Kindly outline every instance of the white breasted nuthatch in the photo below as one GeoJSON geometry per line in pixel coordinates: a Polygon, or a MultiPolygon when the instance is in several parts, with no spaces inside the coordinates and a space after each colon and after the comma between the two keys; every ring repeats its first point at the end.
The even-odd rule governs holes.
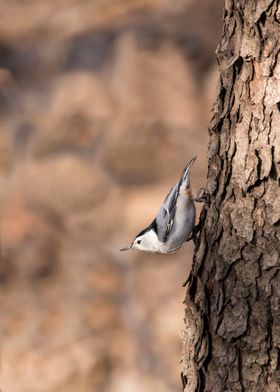
{"type": "Polygon", "coordinates": [[[130,249],[136,249],[144,251],[163,253],[168,253],[173,252],[180,248],[184,243],[190,239],[195,223],[196,211],[190,185],[190,174],[191,168],[196,158],[195,156],[185,168],[182,173],[180,180],[173,186],[164,201],[158,213],[152,223],[138,234],[130,246],[121,249],[122,251],[130,249]]]}

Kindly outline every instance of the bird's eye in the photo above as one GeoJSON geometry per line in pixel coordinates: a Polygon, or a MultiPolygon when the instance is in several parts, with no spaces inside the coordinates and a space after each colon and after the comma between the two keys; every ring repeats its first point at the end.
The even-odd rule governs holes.
{"type": "Polygon", "coordinates": [[[137,244],[141,244],[141,240],[139,240],[138,239],[137,244]]]}

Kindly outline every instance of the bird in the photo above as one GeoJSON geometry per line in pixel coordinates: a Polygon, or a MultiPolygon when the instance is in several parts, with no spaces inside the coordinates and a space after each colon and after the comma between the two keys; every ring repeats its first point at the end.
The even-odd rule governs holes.
{"type": "Polygon", "coordinates": [[[165,254],[174,252],[181,248],[184,243],[191,239],[192,234],[195,223],[196,213],[195,205],[194,201],[200,201],[193,198],[191,190],[190,179],[191,169],[196,159],[196,155],[190,161],[184,169],[178,182],[171,188],[157,214],[151,224],[137,234],[130,246],[125,247],[119,250],[124,251],[135,249],[155,253],[161,253],[165,254]]]}

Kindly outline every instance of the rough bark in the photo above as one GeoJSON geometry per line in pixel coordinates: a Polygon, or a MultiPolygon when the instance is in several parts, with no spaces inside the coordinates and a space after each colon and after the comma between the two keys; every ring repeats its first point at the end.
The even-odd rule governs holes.
{"type": "Polygon", "coordinates": [[[219,95],[214,106],[213,120],[210,126],[209,163],[207,186],[210,196],[209,204],[205,205],[200,219],[201,229],[196,248],[186,296],[185,329],[183,336],[183,375],[184,391],[190,392],[263,391],[275,392],[280,390],[280,52],[280,6],[277,0],[226,0],[222,38],[217,50],[220,75],[220,86],[219,95]]]}

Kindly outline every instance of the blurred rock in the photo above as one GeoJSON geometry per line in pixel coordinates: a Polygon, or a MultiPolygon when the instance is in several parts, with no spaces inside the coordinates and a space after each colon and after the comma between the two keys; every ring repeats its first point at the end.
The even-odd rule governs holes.
{"type": "Polygon", "coordinates": [[[11,392],[98,392],[127,391],[164,392],[180,390],[180,341],[178,334],[183,322],[184,283],[192,260],[193,245],[190,241],[176,254],[167,256],[146,254],[134,251],[125,253],[118,250],[130,242],[138,231],[152,220],[166,194],[190,158],[199,155],[191,175],[194,193],[205,184],[207,160],[207,128],[216,80],[213,51],[216,46],[222,11],[222,0],[196,2],[192,0],[133,0],[80,2],[76,0],[23,2],[0,0],[1,23],[0,28],[0,176],[1,252],[0,277],[2,344],[1,371],[1,389],[11,392]]]}
{"type": "Polygon", "coordinates": [[[10,195],[10,196],[1,212],[2,232],[1,230],[2,247],[1,276],[4,281],[17,277],[30,280],[45,277],[57,270],[58,265],[59,235],[62,225],[59,214],[44,209],[44,212],[38,208],[32,207],[24,197],[19,194],[10,195]]]}
{"type": "Polygon", "coordinates": [[[7,136],[1,133],[0,138],[0,175],[4,175],[9,174],[13,166],[14,161],[14,157],[13,152],[10,146],[7,136]]]}
{"type": "MultiPolygon", "coordinates": [[[[1,60],[0,61],[0,106],[1,116],[6,117],[9,112],[13,109],[15,109],[16,103],[15,96],[15,92],[16,88],[12,74],[6,67],[3,67],[3,63],[1,66],[1,60]]],[[[0,45],[0,59],[5,59],[8,54],[5,49],[1,48],[1,42],[0,45]]]]}
{"type": "Polygon", "coordinates": [[[171,45],[167,44],[160,46],[156,54],[138,47],[135,35],[129,33],[121,35],[117,43],[117,54],[112,73],[112,89],[118,108],[110,133],[108,133],[104,150],[101,154],[101,158],[108,170],[119,183],[128,185],[152,183],[167,177],[172,173],[182,169],[186,163],[186,149],[192,149],[192,140],[186,141],[184,134],[195,128],[193,125],[197,116],[197,96],[192,72],[186,64],[180,52],[171,45]],[[176,69],[176,74],[171,70],[176,69]]]}
{"type": "Polygon", "coordinates": [[[85,210],[105,200],[110,190],[110,186],[106,177],[98,167],[89,165],[84,161],[68,154],[64,154],[63,156],[40,160],[35,162],[31,161],[27,162],[14,173],[14,182],[13,187],[26,195],[28,198],[60,211],[74,211],[85,210]]]}
{"type": "Polygon", "coordinates": [[[90,70],[96,72],[102,70],[102,68],[112,61],[113,55],[113,48],[116,32],[108,30],[102,30],[98,31],[90,31],[76,36],[68,42],[68,54],[66,62],[66,69],[74,70],[79,69],[90,70]]]}
{"type": "Polygon", "coordinates": [[[112,99],[109,94],[104,83],[93,75],[88,73],[76,73],[67,75],[59,79],[53,88],[53,96],[47,108],[40,113],[36,119],[37,126],[39,130],[35,139],[34,144],[33,153],[37,156],[44,156],[48,154],[55,154],[66,150],[80,152],[86,152],[92,155],[106,132],[112,115],[112,99]]]}
{"type": "Polygon", "coordinates": [[[151,124],[140,123],[138,124],[129,124],[122,135],[114,134],[110,139],[106,145],[102,159],[107,170],[114,178],[118,182],[123,185],[148,184],[154,183],[167,177],[182,165],[180,165],[184,151],[184,146],[178,142],[179,139],[173,138],[171,133],[166,127],[159,123],[151,124]],[[180,150],[181,154],[177,155],[180,150]]]}

